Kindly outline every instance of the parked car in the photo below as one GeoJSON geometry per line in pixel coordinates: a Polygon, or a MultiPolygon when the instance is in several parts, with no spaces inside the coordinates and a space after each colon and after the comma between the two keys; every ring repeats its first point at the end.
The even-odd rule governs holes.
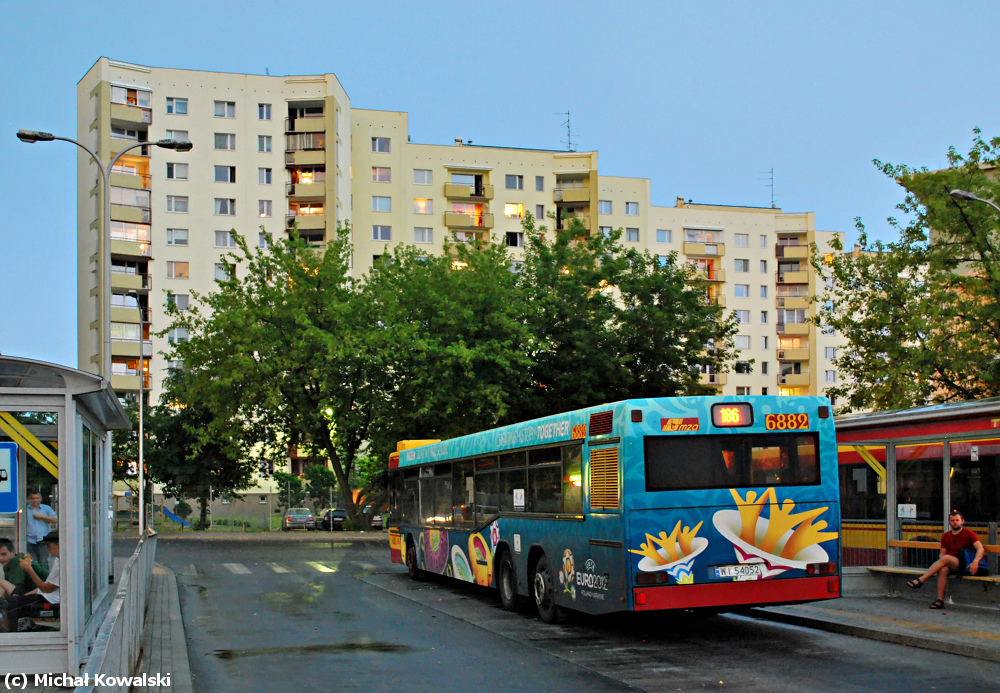
{"type": "Polygon", "coordinates": [[[316,522],[313,513],[307,508],[291,508],[283,515],[282,526],[282,530],[285,531],[292,529],[316,530],[316,522]]]}
{"type": "Polygon", "coordinates": [[[342,530],[344,522],[348,517],[347,511],[340,509],[328,509],[323,514],[321,521],[321,528],[327,531],[342,530]]]}
{"type": "Polygon", "coordinates": [[[373,505],[369,504],[364,508],[363,513],[368,519],[370,528],[375,529],[382,529],[382,516],[380,512],[376,511],[373,505]]]}

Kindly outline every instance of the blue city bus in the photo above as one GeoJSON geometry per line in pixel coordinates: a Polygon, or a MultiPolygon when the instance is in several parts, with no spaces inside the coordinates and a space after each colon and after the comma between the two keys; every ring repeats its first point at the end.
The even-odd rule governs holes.
{"type": "Polygon", "coordinates": [[[594,614],[626,610],[713,609],[806,602],[840,597],[840,516],[837,448],[829,401],[821,397],[713,397],[631,399],[557,415],[444,441],[401,441],[390,459],[390,548],[393,562],[404,563],[413,579],[430,572],[499,589],[501,606],[512,611],[522,598],[534,603],[542,620],[554,622],[561,607],[594,614]]]}

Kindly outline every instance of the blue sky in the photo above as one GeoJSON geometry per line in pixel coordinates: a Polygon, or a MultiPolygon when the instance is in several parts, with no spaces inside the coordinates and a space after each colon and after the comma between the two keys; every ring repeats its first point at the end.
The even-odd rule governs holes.
{"type": "Polygon", "coordinates": [[[562,111],[572,113],[573,139],[581,150],[598,149],[602,174],[651,178],[653,204],[670,205],[676,196],[720,204],[770,205],[765,171],[774,168],[775,202],[786,211],[816,211],[817,228],[852,232],[859,215],[877,238],[891,238],[885,220],[901,197],[899,189],[874,169],[872,158],[933,168],[944,166],[949,145],[967,151],[975,125],[988,136],[1000,134],[995,39],[1000,28],[1000,4],[983,2],[744,2],[379,2],[149,2],[138,4],[35,1],[29,5],[0,0],[6,18],[0,31],[0,162],[0,244],[4,266],[0,276],[0,352],[76,366],[75,148],[65,143],[26,145],[14,138],[19,127],[75,136],[75,84],[101,55],[146,65],[273,75],[335,72],[356,107],[408,111],[412,141],[447,144],[459,136],[481,144],[560,149],[565,145],[562,111]]]}

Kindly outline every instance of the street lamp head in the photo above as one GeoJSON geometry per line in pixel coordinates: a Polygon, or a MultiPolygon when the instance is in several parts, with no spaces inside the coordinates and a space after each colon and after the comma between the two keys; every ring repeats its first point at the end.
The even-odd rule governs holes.
{"type": "Polygon", "coordinates": [[[181,152],[185,152],[189,151],[193,148],[193,144],[191,142],[182,140],[180,141],[168,139],[162,139],[155,142],[155,146],[162,148],[175,150],[181,152]]]}
{"type": "Polygon", "coordinates": [[[51,141],[55,139],[55,136],[50,133],[21,129],[17,131],[17,136],[22,142],[29,143],[34,143],[40,141],[51,141]]]}
{"type": "Polygon", "coordinates": [[[979,201],[979,198],[975,194],[962,190],[958,189],[954,189],[949,192],[950,197],[956,200],[973,201],[979,201]]]}
{"type": "Polygon", "coordinates": [[[176,147],[176,151],[181,152],[187,152],[193,150],[193,143],[189,141],[178,141],[176,147]]]}

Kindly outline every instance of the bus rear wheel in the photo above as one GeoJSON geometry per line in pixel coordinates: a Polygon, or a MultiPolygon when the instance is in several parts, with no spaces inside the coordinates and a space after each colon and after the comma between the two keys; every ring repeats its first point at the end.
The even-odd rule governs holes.
{"type": "Polygon", "coordinates": [[[539,616],[543,622],[552,624],[558,622],[558,608],[556,604],[551,571],[547,557],[543,554],[537,562],[532,580],[532,593],[539,616]]]}
{"type": "Polygon", "coordinates": [[[421,580],[423,576],[422,573],[417,564],[417,559],[415,547],[412,538],[408,537],[405,557],[405,561],[409,577],[414,580],[421,580]]]}
{"type": "Polygon", "coordinates": [[[498,576],[498,583],[502,608],[507,611],[516,611],[519,607],[519,597],[517,591],[516,575],[511,555],[509,551],[504,551],[501,556],[499,563],[498,576]]]}

